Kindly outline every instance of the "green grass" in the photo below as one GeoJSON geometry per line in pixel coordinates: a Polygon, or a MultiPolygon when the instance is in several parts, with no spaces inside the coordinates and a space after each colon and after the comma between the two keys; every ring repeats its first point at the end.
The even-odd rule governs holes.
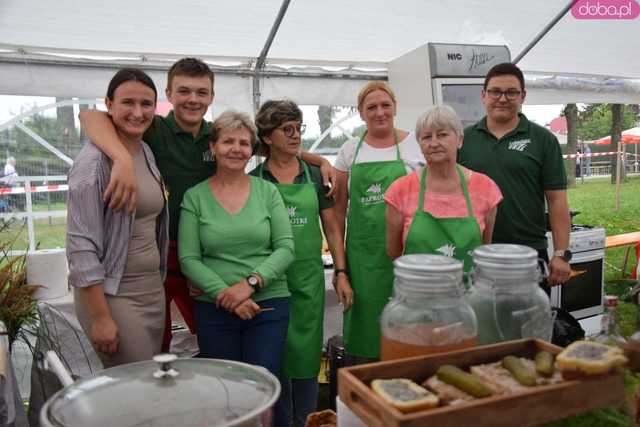
{"type": "MultiPolygon", "coordinates": [[[[577,183],[576,187],[569,190],[568,194],[570,209],[581,213],[573,219],[575,223],[604,227],[607,235],[612,235],[631,232],[640,231],[640,177],[630,177],[626,183],[621,184],[620,210],[615,211],[615,186],[611,184],[609,178],[588,180],[583,184],[577,183]]],[[[606,250],[606,261],[608,265],[605,269],[605,281],[620,278],[620,273],[615,268],[620,269],[626,248],[622,247],[606,250]]]]}
{"type": "MultiPolygon", "coordinates": [[[[61,217],[40,219],[34,220],[34,226],[36,246],[40,249],[48,249],[65,247],[66,233],[66,218],[61,217]]],[[[11,239],[16,236],[17,238],[12,250],[26,250],[28,247],[28,234],[25,222],[18,220],[14,220],[8,229],[8,239],[11,239]]],[[[44,211],[49,210],[53,211],[60,210],[66,210],[66,203],[59,202],[50,204],[49,206],[45,203],[40,202],[33,205],[34,211],[44,211]]]]}
{"type": "MultiPolygon", "coordinates": [[[[574,222],[596,226],[604,227],[607,235],[612,235],[631,232],[640,231],[640,177],[630,177],[626,182],[621,184],[620,201],[620,209],[616,212],[615,205],[615,186],[611,184],[609,178],[587,180],[582,185],[579,181],[575,188],[570,189],[568,193],[570,209],[581,212],[575,217],[574,222]]],[[[624,281],[620,271],[625,253],[626,247],[606,249],[605,258],[605,292],[623,297],[634,283],[628,280],[624,281]]],[[[618,315],[622,332],[626,337],[635,331],[637,307],[630,302],[621,302],[618,309],[618,315]]],[[[626,272],[628,276],[632,268],[635,268],[635,252],[632,247],[629,265],[626,272]]]]}
{"type": "MultiPolygon", "coordinates": [[[[51,223],[46,219],[39,219],[34,221],[35,239],[37,249],[48,249],[65,247],[66,229],[66,218],[51,218],[51,223]]],[[[24,250],[28,249],[28,234],[26,224],[21,221],[13,221],[8,230],[9,234],[7,238],[12,239],[17,236],[15,243],[12,248],[14,250],[24,250]]]]}

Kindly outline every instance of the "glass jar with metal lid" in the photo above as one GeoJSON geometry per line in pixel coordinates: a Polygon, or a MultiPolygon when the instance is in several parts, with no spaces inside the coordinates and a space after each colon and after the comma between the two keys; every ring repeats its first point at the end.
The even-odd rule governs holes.
{"type": "Polygon", "coordinates": [[[538,284],[540,276],[537,251],[526,246],[510,244],[493,244],[477,247],[473,253],[472,286],[469,293],[469,300],[476,314],[478,325],[478,343],[481,345],[523,338],[537,338],[550,341],[552,332],[552,316],[549,298],[538,284]]]}
{"type": "Polygon", "coordinates": [[[438,255],[412,254],[400,257],[394,261],[394,271],[395,277],[393,298],[384,308],[381,318],[381,359],[386,360],[442,352],[471,347],[476,344],[477,327],[474,312],[463,294],[462,280],[463,274],[463,263],[452,258],[438,255]]]}

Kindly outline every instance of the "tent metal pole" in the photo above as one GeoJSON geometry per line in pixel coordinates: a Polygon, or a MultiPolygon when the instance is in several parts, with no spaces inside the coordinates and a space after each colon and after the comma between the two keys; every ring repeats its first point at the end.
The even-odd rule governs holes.
{"type": "MultiPolygon", "coordinates": [[[[313,71],[296,71],[273,69],[262,69],[261,76],[276,77],[317,78],[352,80],[388,80],[386,71],[371,72],[361,71],[349,71],[346,66],[344,71],[325,71],[321,70],[313,71]]],[[[136,62],[132,63],[119,62],[99,63],[84,61],[74,61],[55,59],[56,60],[29,59],[28,65],[54,66],[61,67],[78,67],[111,70],[116,71],[120,68],[134,66],[146,71],[168,71],[171,65],[162,65],[136,62]]],[[[222,66],[209,64],[209,68],[216,74],[235,75],[240,76],[251,77],[256,72],[247,65],[243,66],[222,66]]],[[[19,60],[15,58],[4,58],[0,57],[0,67],[3,63],[12,64],[19,64],[24,65],[24,60],[19,60]]]]}
{"type": "Polygon", "coordinates": [[[290,3],[290,0],[283,0],[282,4],[263,47],[257,60],[255,65],[253,79],[253,94],[254,112],[257,112],[259,108],[261,94],[260,89],[260,81],[261,73],[265,66],[267,56],[273,41],[275,37],[290,3]]]}
{"type": "Polygon", "coordinates": [[[516,64],[540,41],[570,9],[578,0],[571,0],[542,30],[516,57],[511,63],[516,64]]]}

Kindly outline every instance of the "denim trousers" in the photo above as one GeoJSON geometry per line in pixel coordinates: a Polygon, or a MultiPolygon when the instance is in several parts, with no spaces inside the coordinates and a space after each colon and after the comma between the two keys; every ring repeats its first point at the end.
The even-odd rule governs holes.
{"type": "MultiPolygon", "coordinates": [[[[223,359],[243,362],[264,367],[276,377],[280,376],[284,347],[288,328],[289,312],[289,298],[275,298],[258,302],[261,308],[273,308],[273,311],[263,311],[250,320],[243,320],[236,315],[230,313],[223,309],[218,309],[214,303],[195,301],[195,318],[197,338],[200,350],[199,357],[223,359]]],[[[283,407],[279,400],[274,409],[274,427],[287,427],[286,416],[283,411],[283,407]]]]}
{"type": "Polygon", "coordinates": [[[276,406],[280,406],[279,412],[283,414],[286,420],[286,427],[304,427],[308,415],[316,410],[318,393],[318,383],[317,378],[305,379],[291,379],[281,375],[280,380],[282,388],[281,398],[276,406]]]}
{"type": "Polygon", "coordinates": [[[257,303],[262,308],[273,308],[273,310],[259,313],[253,318],[249,320],[243,320],[236,315],[230,313],[223,309],[218,309],[213,303],[196,301],[195,306],[195,315],[197,331],[197,337],[200,350],[200,358],[217,358],[243,362],[264,367],[275,376],[279,376],[288,326],[289,312],[288,298],[274,298],[257,303]]]}

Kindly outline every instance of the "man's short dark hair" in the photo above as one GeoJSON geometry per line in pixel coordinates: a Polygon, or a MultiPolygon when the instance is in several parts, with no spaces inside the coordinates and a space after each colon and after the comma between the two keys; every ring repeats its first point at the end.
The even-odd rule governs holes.
{"type": "Polygon", "coordinates": [[[168,72],[167,89],[171,88],[172,81],[175,76],[182,75],[190,77],[201,77],[205,76],[209,78],[211,82],[213,91],[214,78],[214,74],[206,63],[196,58],[191,57],[187,57],[179,60],[172,65],[168,72]]]}
{"type": "Polygon", "coordinates": [[[486,90],[489,82],[491,78],[506,75],[511,75],[516,77],[519,81],[521,85],[521,90],[524,91],[525,89],[525,85],[524,76],[522,72],[515,64],[511,63],[500,63],[491,68],[485,77],[483,89],[486,90]]]}

